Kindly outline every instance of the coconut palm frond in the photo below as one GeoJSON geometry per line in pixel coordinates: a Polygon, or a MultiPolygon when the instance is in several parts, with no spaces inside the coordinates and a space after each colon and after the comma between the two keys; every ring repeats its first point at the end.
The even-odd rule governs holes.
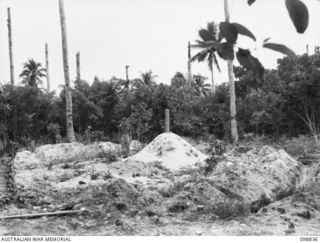
{"type": "Polygon", "coordinates": [[[199,30],[198,33],[200,37],[203,41],[209,41],[213,39],[212,36],[212,34],[206,29],[203,28],[199,30]]]}
{"type": "Polygon", "coordinates": [[[190,59],[191,63],[192,62],[196,60],[199,62],[200,62],[204,61],[209,53],[208,53],[207,49],[204,50],[199,52],[190,59]]]}
{"type": "Polygon", "coordinates": [[[207,25],[207,29],[212,36],[213,36],[214,40],[216,40],[216,36],[218,31],[218,26],[213,22],[208,22],[207,25]]]}
{"type": "Polygon", "coordinates": [[[215,54],[214,52],[213,54],[213,60],[219,72],[221,72],[220,66],[216,55],[215,54]]]}
{"type": "Polygon", "coordinates": [[[22,83],[33,87],[37,87],[37,85],[42,83],[41,77],[46,77],[46,69],[42,67],[41,63],[39,63],[32,59],[29,59],[28,62],[24,63],[23,64],[23,69],[20,75],[18,76],[22,78],[22,83]]]}

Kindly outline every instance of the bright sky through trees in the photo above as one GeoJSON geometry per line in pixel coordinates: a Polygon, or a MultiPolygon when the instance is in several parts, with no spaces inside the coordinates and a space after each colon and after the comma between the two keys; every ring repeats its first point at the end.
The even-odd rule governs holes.
{"type": "MultiPolygon", "coordinates": [[[[209,21],[219,22],[224,20],[223,0],[94,0],[65,0],[65,6],[68,36],[70,71],[71,77],[74,81],[76,74],[76,52],[81,51],[81,77],[91,83],[95,75],[102,79],[109,79],[113,76],[125,79],[125,66],[129,65],[129,78],[134,78],[139,76],[141,72],[151,70],[158,75],[156,82],[170,83],[170,79],[177,70],[187,74],[187,47],[188,41],[193,41],[198,38],[197,31],[209,21]]],[[[63,74],[61,39],[58,6],[58,0],[0,0],[0,83],[9,82],[10,78],[8,45],[6,20],[7,16],[7,7],[11,7],[11,11],[13,38],[13,51],[15,67],[15,78],[18,84],[21,80],[17,77],[21,72],[23,63],[32,58],[45,65],[45,43],[48,42],[49,48],[50,76],[53,90],[64,83],[63,74]]],[[[238,38],[242,45],[254,50],[264,38],[271,37],[273,42],[285,44],[298,54],[303,54],[306,50],[306,44],[310,45],[310,53],[313,53],[314,46],[320,44],[320,2],[311,0],[304,1],[309,8],[310,16],[310,24],[305,34],[301,35],[297,33],[288,16],[283,0],[259,0],[249,8],[246,0],[231,0],[231,21],[241,23],[250,29],[258,38],[257,45],[245,37],[238,38]]],[[[276,67],[276,59],[283,55],[267,50],[259,50],[254,53],[266,68],[276,67]]],[[[206,63],[193,63],[193,74],[201,73],[207,77],[211,77],[206,63]]],[[[216,76],[217,84],[227,81],[226,68],[226,62],[220,61],[222,73],[216,76]]]]}

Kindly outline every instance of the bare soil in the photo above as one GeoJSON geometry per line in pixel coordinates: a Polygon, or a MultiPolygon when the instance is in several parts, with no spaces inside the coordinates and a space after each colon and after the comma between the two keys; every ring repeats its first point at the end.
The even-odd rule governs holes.
{"type": "MultiPolygon", "coordinates": [[[[79,209],[86,208],[82,214],[22,219],[12,219],[0,220],[0,235],[149,235],[320,235],[320,203],[319,154],[317,149],[302,152],[291,157],[280,148],[289,149],[282,145],[266,146],[255,141],[254,143],[243,143],[235,147],[230,147],[225,154],[225,160],[220,162],[212,174],[205,177],[201,166],[173,171],[156,162],[147,163],[131,160],[110,161],[102,156],[95,158],[87,154],[85,159],[68,157],[68,161],[54,159],[54,164],[50,163],[51,159],[47,159],[45,166],[28,167],[31,163],[23,163],[20,172],[29,177],[30,184],[23,188],[18,186],[19,196],[15,203],[4,205],[0,210],[0,216],[31,213],[79,209]],[[30,170],[40,170],[43,177],[31,176],[30,170]]],[[[208,144],[194,145],[207,154],[208,144]]],[[[39,149],[45,159],[44,149],[39,149]]]]}

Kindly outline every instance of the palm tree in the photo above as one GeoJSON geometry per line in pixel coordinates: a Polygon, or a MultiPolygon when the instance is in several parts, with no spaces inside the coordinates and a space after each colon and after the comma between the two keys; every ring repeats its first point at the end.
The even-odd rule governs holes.
{"type": "Polygon", "coordinates": [[[10,68],[10,76],[11,84],[13,87],[14,83],[14,65],[13,60],[12,43],[12,34],[11,21],[11,17],[10,8],[7,8],[7,13],[8,17],[7,22],[8,32],[9,50],[10,68]]]}
{"type": "Polygon", "coordinates": [[[67,139],[71,142],[75,141],[75,137],[73,125],[73,121],[72,102],[72,98],[70,86],[69,66],[68,59],[67,35],[65,17],[64,4],[63,0],[59,0],[59,7],[60,19],[61,29],[62,43],[63,61],[64,71],[65,83],[66,105],[66,121],[67,139]]]}
{"type": "Polygon", "coordinates": [[[76,71],[77,75],[76,79],[79,80],[81,80],[80,64],[80,52],[77,52],[76,55],[76,71]]]}
{"type": "Polygon", "coordinates": [[[22,83],[28,85],[32,87],[36,87],[39,85],[37,84],[42,84],[42,80],[41,79],[42,77],[46,77],[46,69],[42,67],[41,63],[39,63],[32,59],[29,59],[28,62],[24,63],[23,66],[23,70],[20,76],[23,80],[22,79],[22,83]]]}
{"type": "Polygon", "coordinates": [[[184,87],[187,83],[187,79],[185,78],[184,74],[180,72],[176,72],[172,79],[171,80],[171,86],[175,87],[176,88],[180,88],[184,87]]]}
{"type": "Polygon", "coordinates": [[[141,78],[142,82],[146,85],[153,86],[151,85],[155,84],[155,78],[159,76],[153,74],[151,70],[150,70],[146,72],[142,72],[140,76],[141,76],[141,78]]]}
{"type": "Polygon", "coordinates": [[[45,53],[46,69],[47,85],[47,91],[50,92],[50,83],[49,68],[49,62],[48,49],[48,45],[49,44],[45,43],[45,53]]]}
{"type": "Polygon", "coordinates": [[[187,64],[188,68],[188,85],[191,86],[192,80],[192,72],[191,61],[192,63],[191,58],[191,45],[189,41],[188,44],[188,60],[187,64]]]}
{"type": "MultiPolygon", "coordinates": [[[[228,59],[227,61],[228,69],[230,96],[230,106],[231,126],[231,134],[233,142],[237,142],[239,137],[238,134],[236,116],[236,96],[235,91],[234,76],[233,65],[233,61],[232,59],[228,59]]],[[[224,4],[225,16],[226,22],[230,22],[229,2],[228,0],[224,0],[224,4]]]]}
{"type": "Polygon", "coordinates": [[[205,83],[205,82],[207,79],[208,78],[203,76],[199,74],[198,75],[194,75],[193,78],[192,83],[192,87],[193,87],[195,91],[198,96],[203,97],[207,95],[210,91],[210,85],[205,83]]]}
{"type": "Polygon", "coordinates": [[[140,76],[141,77],[133,80],[132,81],[132,86],[134,90],[136,90],[142,87],[152,87],[156,85],[155,78],[159,76],[156,75],[155,76],[151,70],[148,71],[144,72],[141,72],[140,76]]]}
{"type": "Polygon", "coordinates": [[[202,62],[206,60],[207,60],[209,68],[211,73],[212,85],[212,91],[214,94],[215,90],[215,87],[213,71],[213,66],[215,65],[220,72],[220,70],[219,63],[218,63],[216,55],[215,56],[216,49],[213,45],[208,47],[207,42],[208,42],[212,41],[217,42],[217,31],[218,33],[217,25],[213,22],[208,22],[206,28],[201,28],[198,33],[201,40],[196,40],[196,41],[198,45],[196,46],[202,50],[199,52],[191,58],[191,62],[197,60],[198,62],[202,62]]]}

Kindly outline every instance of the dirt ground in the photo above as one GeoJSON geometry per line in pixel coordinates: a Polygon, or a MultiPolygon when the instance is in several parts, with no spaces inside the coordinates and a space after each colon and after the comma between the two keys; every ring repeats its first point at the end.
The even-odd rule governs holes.
{"type": "MultiPolygon", "coordinates": [[[[197,164],[193,167],[172,170],[155,161],[150,164],[133,160],[113,159],[107,151],[115,146],[108,145],[105,151],[103,146],[96,145],[103,150],[98,155],[92,156],[80,149],[85,158],[78,155],[73,159],[68,146],[68,159],[59,154],[56,159],[52,150],[47,157],[44,148],[38,148],[39,153],[28,154],[18,162],[20,166],[17,170],[19,196],[14,204],[5,205],[0,210],[0,216],[55,211],[85,209],[76,215],[52,216],[24,219],[8,219],[0,220],[0,235],[133,235],[210,235],[214,236],[233,235],[320,235],[320,191],[319,164],[320,154],[317,146],[312,148],[308,146],[300,151],[291,144],[267,144],[263,142],[243,142],[236,146],[229,146],[224,155],[224,160],[219,163],[211,175],[204,177],[202,166],[197,164]],[[28,185],[20,186],[27,181],[28,185]],[[34,162],[29,160],[35,158],[34,162]]],[[[209,157],[209,145],[205,143],[192,144],[209,157]]],[[[59,148],[51,147],[60,151],[66,151],[62,144],[59,148]]],[[[155,148],[158,154],[160,148],[155,148]]]]}

